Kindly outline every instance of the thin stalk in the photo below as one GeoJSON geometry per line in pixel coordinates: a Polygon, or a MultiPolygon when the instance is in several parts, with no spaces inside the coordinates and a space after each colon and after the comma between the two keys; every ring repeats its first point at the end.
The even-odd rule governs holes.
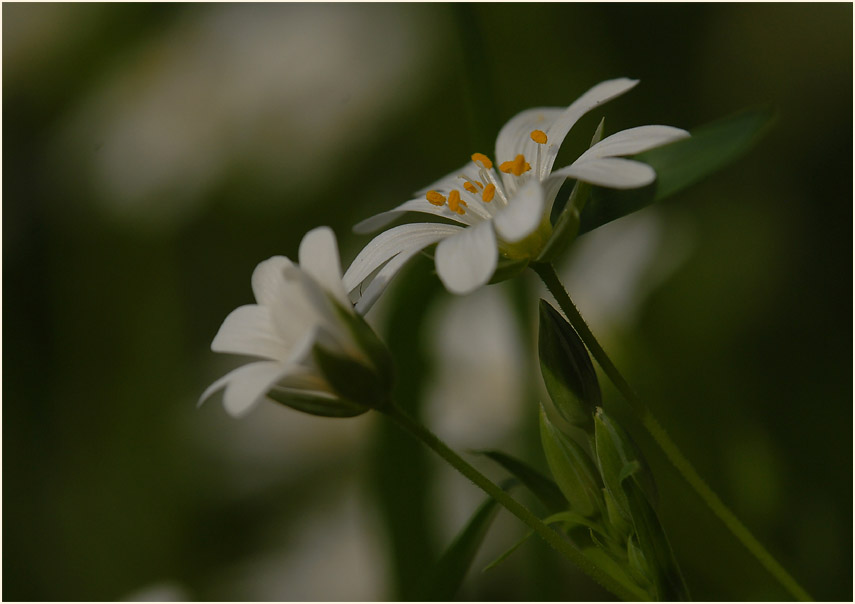
{"type": "Polygon", "coordinates": [[[551,263],[534,263],[530,266],[538,275],[555,298],[570,323],[577,332],[605,373],[636,412],[644,426],[673,465],[694,490],[731,532],[785,589],[797,599],[803,601],[812,601],[811,597],[756,538],[705,482],[621,374],[598,342],[561,283],[551,263]]]}
{"type": "Polygon", "coordinates": [[[406,431],[431,449],[458,471],[532,529],[552,547],[576,564],[582,571],[616,596],[626,601],[636,601],[637,596],[608,576],[586,558],[569,542],[557,532],[545,524],[536,516],[462,458],[425,427],[410,417],[395,405],[380,410],[406,431]]]}

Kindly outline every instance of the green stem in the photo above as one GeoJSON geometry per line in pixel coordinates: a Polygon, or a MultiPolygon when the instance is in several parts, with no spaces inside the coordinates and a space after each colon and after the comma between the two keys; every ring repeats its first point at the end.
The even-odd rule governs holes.
{"type": "Polygon", "coordinates": [[[500,504],[531,528],[551,546],[573,562],[590,577],[618,597],[626,601],[636,601],[638,596],[628,590],[602,571],[557,532],[545,524],[536,516],[462,458],[425,427],[410,417],[395,405],[380,410],[413,436],[431,449],[463,475],[492,497],[500,504]]]}
{"type": "Polygon", "coordinates": [[[584,320],[561,283],[552,265],[548,263],[534,263],[530,266],[540,277],[553,295],[569,321],[608,377],[631,405],[644,426],[673,465],[706,504],[745,547],[796,599],[803,601],[812,601],[811,597],[756,538],[705,482],[671,439],[660,424],[623,377],[599,343],[584,320]]]}

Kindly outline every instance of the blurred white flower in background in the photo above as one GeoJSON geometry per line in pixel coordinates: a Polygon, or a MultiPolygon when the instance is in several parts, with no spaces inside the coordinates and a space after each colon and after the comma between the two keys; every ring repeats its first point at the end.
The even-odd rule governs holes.
{"type": "Polygon", "coordinates": [[[177,582],[167,581],[163,581],[146,585],[123,597],[121,601],[134,602],[165,602],[188,601],[193,600],[188,591],[177,582]]]}
{"type": "Polygon", "coordinates": [[[485,288],[463,298],[446,298],[432,308],[427,320],[431,326],[429,349],[434,351],[435,373],[426,393],[428,399],[424,420],[453,448],[499,447],[502,439],[513,435],[524,412],[524,356],[526,352],[507,298],[496,288],[485,288]]]}
{"type": "Polygon", "coordinates": [[[688,259],[694,244],[694,238],[689,225],[671,218],[666,224],[661,209],[650,207],[593,230],[577,240],[566,260],[557,268],[560,278],[593,331],[598,334],[608,334],[633,325],[641,308],[649,296],[688,259]]]}
{"type": "Polygon", "coordinates": [[[384,547],[385,536],[374,511],[376,503],[367,499],[364,488],[352,477],[336,481],[334,494],[325,490],[310,512],[303,514],[298,525],[283,525],[281,531],[273,528],[267,538],[269,548],[234,565],[219,578],[229,590],[235,590],[249,601],[380,601],[389,599],[386,554],[384,547]]]}
{"type": "MultiPolygon", "coordinates": [[[[73,179],[83,178],[102,207],[125,218],[174,222],[201,205],[209,192],[239,170],[248,171],[254,188],[280,195],[247,195],[244,204],[326,184],[318,174],[359,159],[355,149],[365,149],[375,140],[378,124],[385,123],[419,95],[420,89],[409,76],[423,69],[432,47],[427,21],[420,10],[386,5],[261,4],[255,6],[216,4],[195,6],[143,46],[114,58],[114,65],[100,85],[71,112],[55,148],[54,167],[73,179]]],[[[308,195],[289,195],[286,203],[301,203],[308,195]]]]}

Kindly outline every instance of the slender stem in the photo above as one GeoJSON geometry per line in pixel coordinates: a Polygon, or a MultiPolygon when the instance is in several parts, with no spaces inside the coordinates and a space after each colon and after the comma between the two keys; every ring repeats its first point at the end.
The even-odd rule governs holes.
{"type": "Polygon", "coordinates": [[[802,601],[812,601],[811,597],[756,538],[705,482],[671,439],[664,429],[630,386],[598,342],[561,283],[552,265],[547,263],[539,263],[531,265],[553,295],[569,321],[608,377],[631,405],[654,440],[683,477],[707,505],[760,563],[796,598],[802,601]]]}
{"type": "Polygon", "coordinates": [[[492,497],[500,504],[531,528],[551,546],[572,561],[586,574],[621,599],[628,601],[637,601],[637,594],[631,592],[602,571],[557,532],[545,524],[536,516],[462,458],[425,427],[410,417],[396,406],[393,405],[381,411],[417,439],[430,448],[463,475],[492,497]]]}

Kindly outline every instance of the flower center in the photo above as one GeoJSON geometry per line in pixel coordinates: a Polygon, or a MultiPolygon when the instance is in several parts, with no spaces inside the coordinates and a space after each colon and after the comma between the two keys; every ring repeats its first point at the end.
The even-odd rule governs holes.
{"type": "MultiPolygon", "coordinates": [[[[462,186],[463,192],[454,188],[446,196],[435,190],[427,191],[426,200],[437,207],[447,205],[450,210],[460,215],[466,214],[467,210],[474,216],[484,220],[491,219],[498,210],[508,205],[510,198],[489,157],[481,153],[475,153],[470,157],[478,170],[478,181],[463,175],[458,176],[464,181],[462,186]],[[496,204],[491,203],[496,199],[496,204]]],[[[523,154],[518,154],[514,159],[502,162],[498,168],[500,172],[516,177],[518,185],[525,174],[531,171],[532,167],[523,154]]],[[[548,137],[542,130],[533,130],[529,137],[536,143],[535,174],[540,174],[541,147],[547,143],[548,137]]]]}

